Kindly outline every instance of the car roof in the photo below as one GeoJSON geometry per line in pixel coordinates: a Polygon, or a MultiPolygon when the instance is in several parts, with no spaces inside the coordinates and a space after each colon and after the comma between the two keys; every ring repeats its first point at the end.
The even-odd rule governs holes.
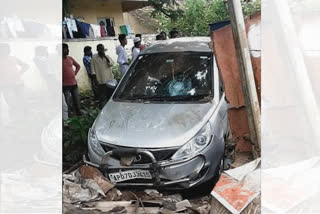
{"type": "Polygon", "coordinates": [[[161,53],[164,52],[184,52],[188,51],[201,52],[212,52],[212,50],[209,45],[210,41],[210,37],[181,37],[183,38],[179,38],[164,40],[157,41],[141,52],[141,54],[161,53]]]}

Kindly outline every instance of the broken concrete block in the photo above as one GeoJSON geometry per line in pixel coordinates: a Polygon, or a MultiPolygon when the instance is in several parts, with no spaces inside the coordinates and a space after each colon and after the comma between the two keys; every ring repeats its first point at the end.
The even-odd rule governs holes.
{"type": "Polygon", "coordinates": [[[178,212],[186,210],[188,207],[192,207],[192,206],[188,200],[183,200],[183,201],[176,203],[176,211],[178,212]]]}
{"type": "Polygon", "coordinates": [[[105,193],[106,193],[115,186],[114,184],[110,182],[107,178],[105,178],[102,174],[97,168],[90,166],[81,166],[79,169],[80,174],[83,179],[93,179],[99,186],[103,191],[105,193]]]}
{"type": "Polygon", "coordinates": [[[80,167],[79,170],[80,173],[82,178],[87,179],[92,179],[97,176],[103,176],[101,172],[96,168],[91,166],[86,166],[84,165],[80,167]]]}

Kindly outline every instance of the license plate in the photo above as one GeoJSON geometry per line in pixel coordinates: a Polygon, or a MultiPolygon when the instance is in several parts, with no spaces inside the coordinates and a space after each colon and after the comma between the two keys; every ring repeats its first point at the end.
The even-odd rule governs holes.
{"type": "Polygon", "coordinates": [[[127,171],[120,172],[114,173],[109,173],[109,175],[110,181],[115,183],[128,180],[137,179],[152,179],[152,177],[150,171],[146,170],[129,170],[127,171]]]}

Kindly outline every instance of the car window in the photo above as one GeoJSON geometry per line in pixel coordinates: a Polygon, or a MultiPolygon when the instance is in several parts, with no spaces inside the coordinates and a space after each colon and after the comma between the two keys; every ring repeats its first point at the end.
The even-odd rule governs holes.
{"type": "Polygon", "coordinates": [[[161,53],[144,55],[140,56],[133,66],[130,67],[129,74],[120,87],[115,97],[119,99],[130,100],[137,100],[141,99],[146,100],[200,100],[209,97],[213,94],[212,90],[211,71],[212,53],[186,52],[182,52],[180,53],[161,53]]]}

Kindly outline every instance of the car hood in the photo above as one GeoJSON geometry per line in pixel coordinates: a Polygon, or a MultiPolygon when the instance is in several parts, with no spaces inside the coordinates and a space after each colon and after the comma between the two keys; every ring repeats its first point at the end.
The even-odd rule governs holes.
{"type": "Polygon", "coordinates": [[[119,146],[143,148],[159,148],[176,147],[181,146],[191,139],[206,123],[214,111],[216,104],[213,102],[194,104],[160,104],[150,103],[146,104],[142,103],[116,102],[110,100],[100,113],[93,126],[95,130],[98,139],[102,142],[119,146]]]}

